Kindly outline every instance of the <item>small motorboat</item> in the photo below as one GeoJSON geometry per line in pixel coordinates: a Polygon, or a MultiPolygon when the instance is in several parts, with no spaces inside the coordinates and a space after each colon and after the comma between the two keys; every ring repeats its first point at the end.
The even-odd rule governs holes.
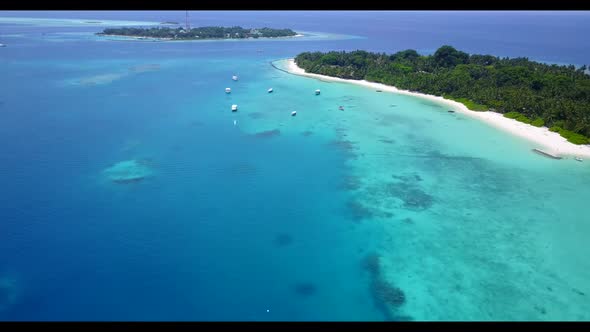
{"type": "Polygon", "coordinates": [[[238,80],[238,76],[237,75],[233,75],[232,78],[233,81],[237,81],[238,80]]]}
{"type": "Polygon", "coordinates": [[[234,104],[231,108],[232,112],[236,112],[238,109],[238,105],[234,104]]]}
{"type": "Polygon", "coordinates": [[[315,95],[320,95],[320,89],[316,89],[318,90],[315,90],[315,95]]]}
{"type": "Polygon", "coordinates": [[[0,42],[0,47],[6,47],[6,45],[1,43],[0,42]]]}
{"type": "Polygon", "coordinates": [[[297,112],[296,111],[292,111],[291,114],[291,116],[296,116],[297,112]]]}
{"type": "Polygon", "coordinates": [[[556,153],[554,152],[546,151],[536,148],[535,148],[531,150],[536,153],[544,156],[549,158],[556,159],[562,159],[562,157],[556,153]]]}
{"type": "Polygon", "coordinates": [[[339,106],[338,109],[342,111],[344,110],[344,107],[343,106],[339,106]]]}
{"type": "Polygon", "coordinates": [[[229,94],[230,92],[231,94],[231,87],[230,89],[229,87],[225,89],[225,93],[229,94]]]}
{"type": "Polygon", "coordinates": [[[273,92],[273,88],[269,88],[268,91],[268,93],[272,93],[273,92]]]}
{"type": "Polygon", "coordinates": [[[582,162],[583,160],[583,159],[579,157],[577,157],[573,158],[577,161],[582,162]]]}
{"type": "Polygon", "coordinates": [[[455,111],[453,110],[448,110],[449,113],[455,113],[455,111]]]}

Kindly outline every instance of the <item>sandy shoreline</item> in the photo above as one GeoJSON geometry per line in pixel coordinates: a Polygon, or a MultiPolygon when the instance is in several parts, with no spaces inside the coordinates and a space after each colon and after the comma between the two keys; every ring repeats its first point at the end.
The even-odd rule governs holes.
{"type": "Polygon", "coordinates": [[[129,40],[135,40],[158,41],[168,41],[181,42],[204,41],[209,41],[213,40],[218,41],[224,41],[231,40],[229,41],[246,40],[264,40],[269,39],[290,38],[294,38],[303,37],[306,35],[299,34],[292,36],[276,37],[242,38],[221,38],[217,39],[213,38],[195,39],[176,39],[161,37],[163,38],[157,37],[150,37],[134,36],[111,34],[100,34],[99,32],[98,36],[107,38],[108,37],[116,37],[125,38],[129,40]]]}
{"type": "Polygon", "coordinates": [[[287,71],[293,74],[321,79],[329,81],[344,82],[363,86],[374,89],[418,97],[444,104],[451,106],[454,110],[472,117],[477,118],[497,128],[517,136],[528,140],[539,145],[538,147],[554,154],[590,158],[590,145],[576,145],[567,141],[557,133],[549,131],[547,127],[535,127],[512,119],[506,118],[501,114],[496,112],[478,112],[469,110],[466,106],[460,103],[437,96],[429,95],[400,89],[379,83],[369,82],[365,80],[357,80],[336,78],[312,73],[307,73],[295,64],[294,59],[288,59],[287,71]]]}
{"type": "Polygon", "coordinates": [[[111,37],[116,37],[125,38],[131,40],[143,40],[162,41],[170,41],[173,39],[169,38],[162,38],[150,37],[130,36],[126,35],[108,34],[95,34],[98,36],[106,38],[111,37]]]}

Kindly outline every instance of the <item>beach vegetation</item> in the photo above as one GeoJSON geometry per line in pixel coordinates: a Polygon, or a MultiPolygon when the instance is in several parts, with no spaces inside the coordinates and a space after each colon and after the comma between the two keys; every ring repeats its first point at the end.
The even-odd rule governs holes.
{"type": "Polygon", "coordinates": [[[543,119],[541,118],[537,118],[531,122],[531,126],[532,125],[536,127],[543,127],[544,125],[545,124],[543,119]]]}
{"type": "Polygon", "coordinates": [[[488,111],[489,107],[485,105],[481,104],[479,104],[469,99],[465,98],[455,98],[449,95],[445,95],[443,96],[445,99],[449,99],[463,104],[470,110],[475,111],[488,111]]]}
{"type": "Polygon", "coordinates": [[[581,144],[590,144],[590,140],[585,136],[562,128],[558,126],[551,126],[553,127],[549,128],[550,131],[559,133],[562,137],[566,138],[569,142],[580,145],[581,144]]]}
{"type": "Polygon", "coordinates": [[[257,29],[243,28],[238,26],[230,27],[218,27],[216,26],[192,28],[187,30],[180,26],[175,28],[169,27],[159,27],[142,28],[134,27],[107,28],[97,35],[111,35],[137,37],[168,39],[176,40],[229,39],[261,38],[287,37],[297,35],[296,32],[290,29],[256,28],[257,29]]]}
{"type": "Polygon", "coordinates": [[[525,115],[521,113],[513,111],[511,112],[504,113],[504,117],[512,119],[528,124],[532,124],[533,121],[525,115]]]}
{"type": "Polygon", "coordinates": [[[525,57],[511,58],[488,55],[469,54],[446,44],[430,55],[422,55],[414,50],[405,50],[392,54],[367,52],[360,50],[349,52],[338,51],[326,52],[305,52],[298,55],[295,59],[296,64],[308,72],[347,79],[365,80],[394,86],[401,89],[439,96],[463,103],[470,110],[480,111],[493,110],[522,122],[538,126],[558,126],[560,134],[573,143],[582,144],[590,138],[590,79],[583,67],[563,66],[532,61],[525,57]]]}
{"type": "Polygon", "coordinates": [[[588,138],[584,136],[566,129],[561,129],[559,132],[560,135],[568,140],[569,142],[580,145],[583,144],[589,144],[590,142],[588,138]]]}

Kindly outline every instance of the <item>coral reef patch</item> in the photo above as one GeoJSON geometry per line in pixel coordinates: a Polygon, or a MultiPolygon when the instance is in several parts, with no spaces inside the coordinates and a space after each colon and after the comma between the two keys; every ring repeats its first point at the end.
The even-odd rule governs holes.
{"type": "Polygon", "coordinates": [[[0,312],[5,310],[15,302],[17,293],[16,288],[16,280],[6,277],[0,277],[0,312]]]}
{"type": "Polygon", "coordinates": [[[281,133],[279,129],[272,129],[274,130],[269,130],[256,133],[252,135],[253,137],[258,138],[270,138],[278,136],[280,136],[281,133]]]}
{"type": "Polygon", "coordinates": [[[284,247],[289,245],[292,244],[293,240],[292,236],[286,233],[277,234],[273,242],[277,247],[284,247]]]}
{"type": "Polygon", "coordinates": [[[308,297],[313,295],[317,292],[317,288],[313,283],[309,282],[300,282],[294,285],[294,291],[298,294],[304,297],[308,297]]]}
{"type": "Polygon", "coordinates": [[[247,114],[248,116],[249,117],[253,119],[260,119],[265,117],[264,113],[260,112],[252,112],[247,114]]]}
{"type": "Polygon", "coordinates": [[[375,305],[384,315],[387,320],[401,320],[405,317],[404,321],[412,319],[406,316],[400,316],[398,311],[406,302],[406,295],[400,288],[395,286],[384,277],[383,270],[381,266],[381,257],[375,253],[369,253],[362,259],[361,264],[362,269],[369,273],[369,290],[375,305]]]}
{"type": "Polygon", "coordinates": [[[150,160],[137,160],[133,159],[119,162],[102,171],[103,175],[112,182],[122,184],[126,184],[139,182],[152,175],[153,172],[150,166],[150,160]]]}

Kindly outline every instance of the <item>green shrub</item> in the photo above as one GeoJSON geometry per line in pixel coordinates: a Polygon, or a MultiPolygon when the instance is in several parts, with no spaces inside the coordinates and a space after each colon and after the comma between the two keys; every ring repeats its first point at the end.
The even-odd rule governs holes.
{"type": "Polygon", "coordinates": [[[520,116],[515,120],[528,124],[531,124],[532,122],[533,121],[524,115],[522,115],[520,116]]]}
{"type": "Polygon", "coordinates": [[[587,144],[590,142],[588,138],[585,136],[565,129],[561,129],[559,132],[560,135],[568,140],[569,142],[580,145],[583,144],[587,144]]]}
{"type": "Polygon", "coordinates": [[[553,126],[548,129],[552,132],[559,132],[563,129],[562,128],[556,125],[553,126]]]}
{"type": "Polygon", "coordinates": [[[531,124],[532,122],[533,121],[524,115],[518,112],[508,112],[504,114],[504,117],[517,120],[517,121],[522,122],[527,124],[531,124]]]}
{"type": "Polygon", "coordinates": [[[544,126],[544,120],[541,118],[536,118],[535,120],[531,122],[532,125],[537,127],[541,127],[544,126]]]}
{"type": "Polygon", "coordinates": [[[514,119],[518,118],[521,114],[517,112],[508,112],[503,115],[503,116],[507,118],[514,119]]]}
{"type": "Polygon", "coordinates": [[[561,120],[555,120],[557,121],[553,121],[552,125],[555,126],[559,127],[560,128],[564,128],[565,126],[565,121],[561,120]]]}
{"type": "Polygon", "coordinates": [[[463,104],[470,110],[475,111],[484,111],[484,112],[489,110],[489,107],[485,105],[476,103],[466,98],[455,98],[448,95],[444,95],[443,97],[463,104]]]}

